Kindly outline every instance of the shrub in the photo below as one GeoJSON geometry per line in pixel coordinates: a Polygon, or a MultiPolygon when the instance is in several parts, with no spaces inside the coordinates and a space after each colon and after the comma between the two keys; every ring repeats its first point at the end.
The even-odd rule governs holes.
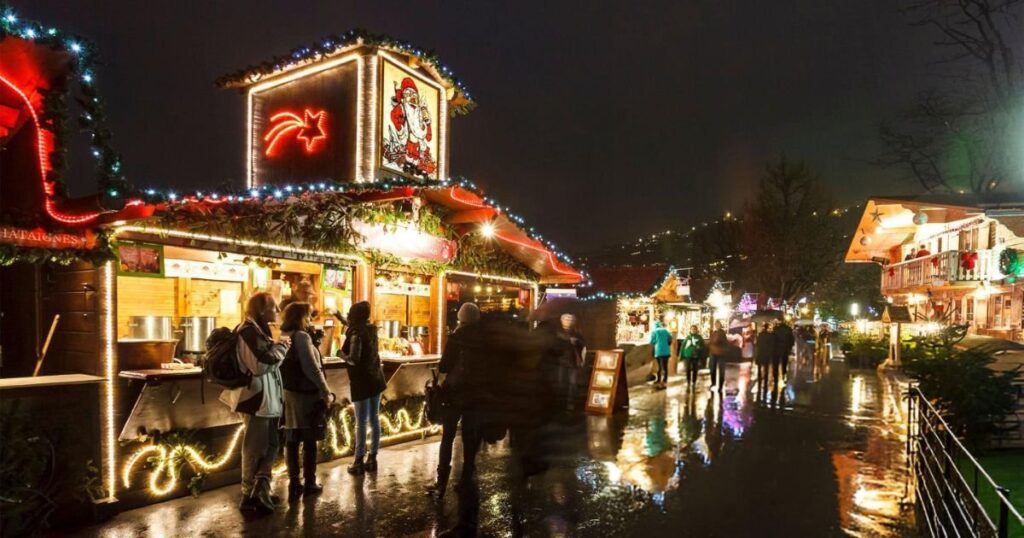
{"type": "Polygon", "coordinates": [[[868,334],[851,332],[847,334],[840,346],[845,355],[847,364],[853,367],[864,368],[876,368],[888,355],[888,339],[884,337],[874,337],[868,334]]]}
{"type": "Polygon", "coordinates": [[[959,350],[954,347],[967,331],[961,326],[952,326],[945,329],[933,336],[914,338],[911,344],[904,347],[902,353],[904,370],[919,382],[920,389],[950,425],[956,435],[960,436],[974,449],[982,448],[985,442],[996,430],[996,424],[1013,411],[1016,404],[1012,383],[1018,371],[997,372],[989,367],[996,360],[989,354],[973,350],[959,350]]]}

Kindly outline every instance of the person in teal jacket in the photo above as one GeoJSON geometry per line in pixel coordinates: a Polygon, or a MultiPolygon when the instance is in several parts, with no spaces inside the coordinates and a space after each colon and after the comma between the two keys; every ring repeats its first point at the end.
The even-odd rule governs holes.
{"type": "Polygon", "coordinates": [[[687,378],[687,384],[695,384],[701,364],[707,353],[707,346],[696,325],[690,327],[690,333],[678,342],[678,356],[685,361],[687,378]]]}
{"type": "Polygon", "coordinates": [[[658,370],[654,386],[657,390],[666,388],[668,373],[668,360],[671,355],[671,344],[672,334],[658,321],[656,321],[650,339],[650,343],[653,347],[654,356],[657,362],[658,370]]]}

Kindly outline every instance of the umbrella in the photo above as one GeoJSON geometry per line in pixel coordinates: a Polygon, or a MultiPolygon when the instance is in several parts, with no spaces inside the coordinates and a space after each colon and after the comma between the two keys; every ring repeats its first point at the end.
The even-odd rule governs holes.
{"type": "Polygon", "coordinates": [[[763,310],[755,313],[750,319],[754,322],[758,323],[776,320],[784,320],[783,312],[776,310],[763,310]]]}
{"type": "Polygon", "coordinates": [[[562,314],[572,314],[579,317],[579,312],[582,308],[581,302],[575,298],[563,297],[547,299],[535,309],[530,315],[528,319],[532,322],[539,322],[558,319],[562,314]]]}
{"type": "Polygon", "coordinates": [[[751,323],[751,321],[747,319],[742,319],[738,318],[731,321],[729,325],[729,329],[741,328],[748,327],[751,323]]]}

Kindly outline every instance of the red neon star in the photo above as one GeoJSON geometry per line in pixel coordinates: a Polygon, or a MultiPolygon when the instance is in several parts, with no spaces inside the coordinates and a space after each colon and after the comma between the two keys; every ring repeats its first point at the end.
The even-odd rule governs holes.
{"type": "Polygon", "coordinates": [[[313,114],[309,109],[304,110],[305,119],[303,127],[297,137],[305,142],[305,148],[307,153],[312,153],[316,143],[321,140],[326,139],[325,124],[326,113],[323,109],[313,114]]]}
{"type": "Polygon", "coordinates": [[[270,118],[270,128],[264,137],[266,145],[265,154],[268,158],[277,156],[281,141],[287,139],[287,135],[294,133],[295,138],[303,141],[306,154],[312,154],[327,137],[325,126],[327,114],[325,110],[313,111],[308,108],[304,110],[304,117],[289,111],[278,112],[270,118]]]}

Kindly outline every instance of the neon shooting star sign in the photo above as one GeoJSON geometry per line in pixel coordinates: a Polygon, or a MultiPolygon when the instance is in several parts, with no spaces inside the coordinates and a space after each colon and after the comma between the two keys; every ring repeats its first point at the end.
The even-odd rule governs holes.
{"type": "Polygon", "coordinates": [[[321,109],[316,111],[306,107],[302,116],[290,111],[284,111],[276,113],[270,118],[269,129],[263,138],[265,145],[265,157],[273,158],[280,154],[282,146],[286,145],[288,141],[294,139],[303,143],[303,149],[308,156],[320,149],[327,139],[326,126],[327,111],[321,109]]]}

